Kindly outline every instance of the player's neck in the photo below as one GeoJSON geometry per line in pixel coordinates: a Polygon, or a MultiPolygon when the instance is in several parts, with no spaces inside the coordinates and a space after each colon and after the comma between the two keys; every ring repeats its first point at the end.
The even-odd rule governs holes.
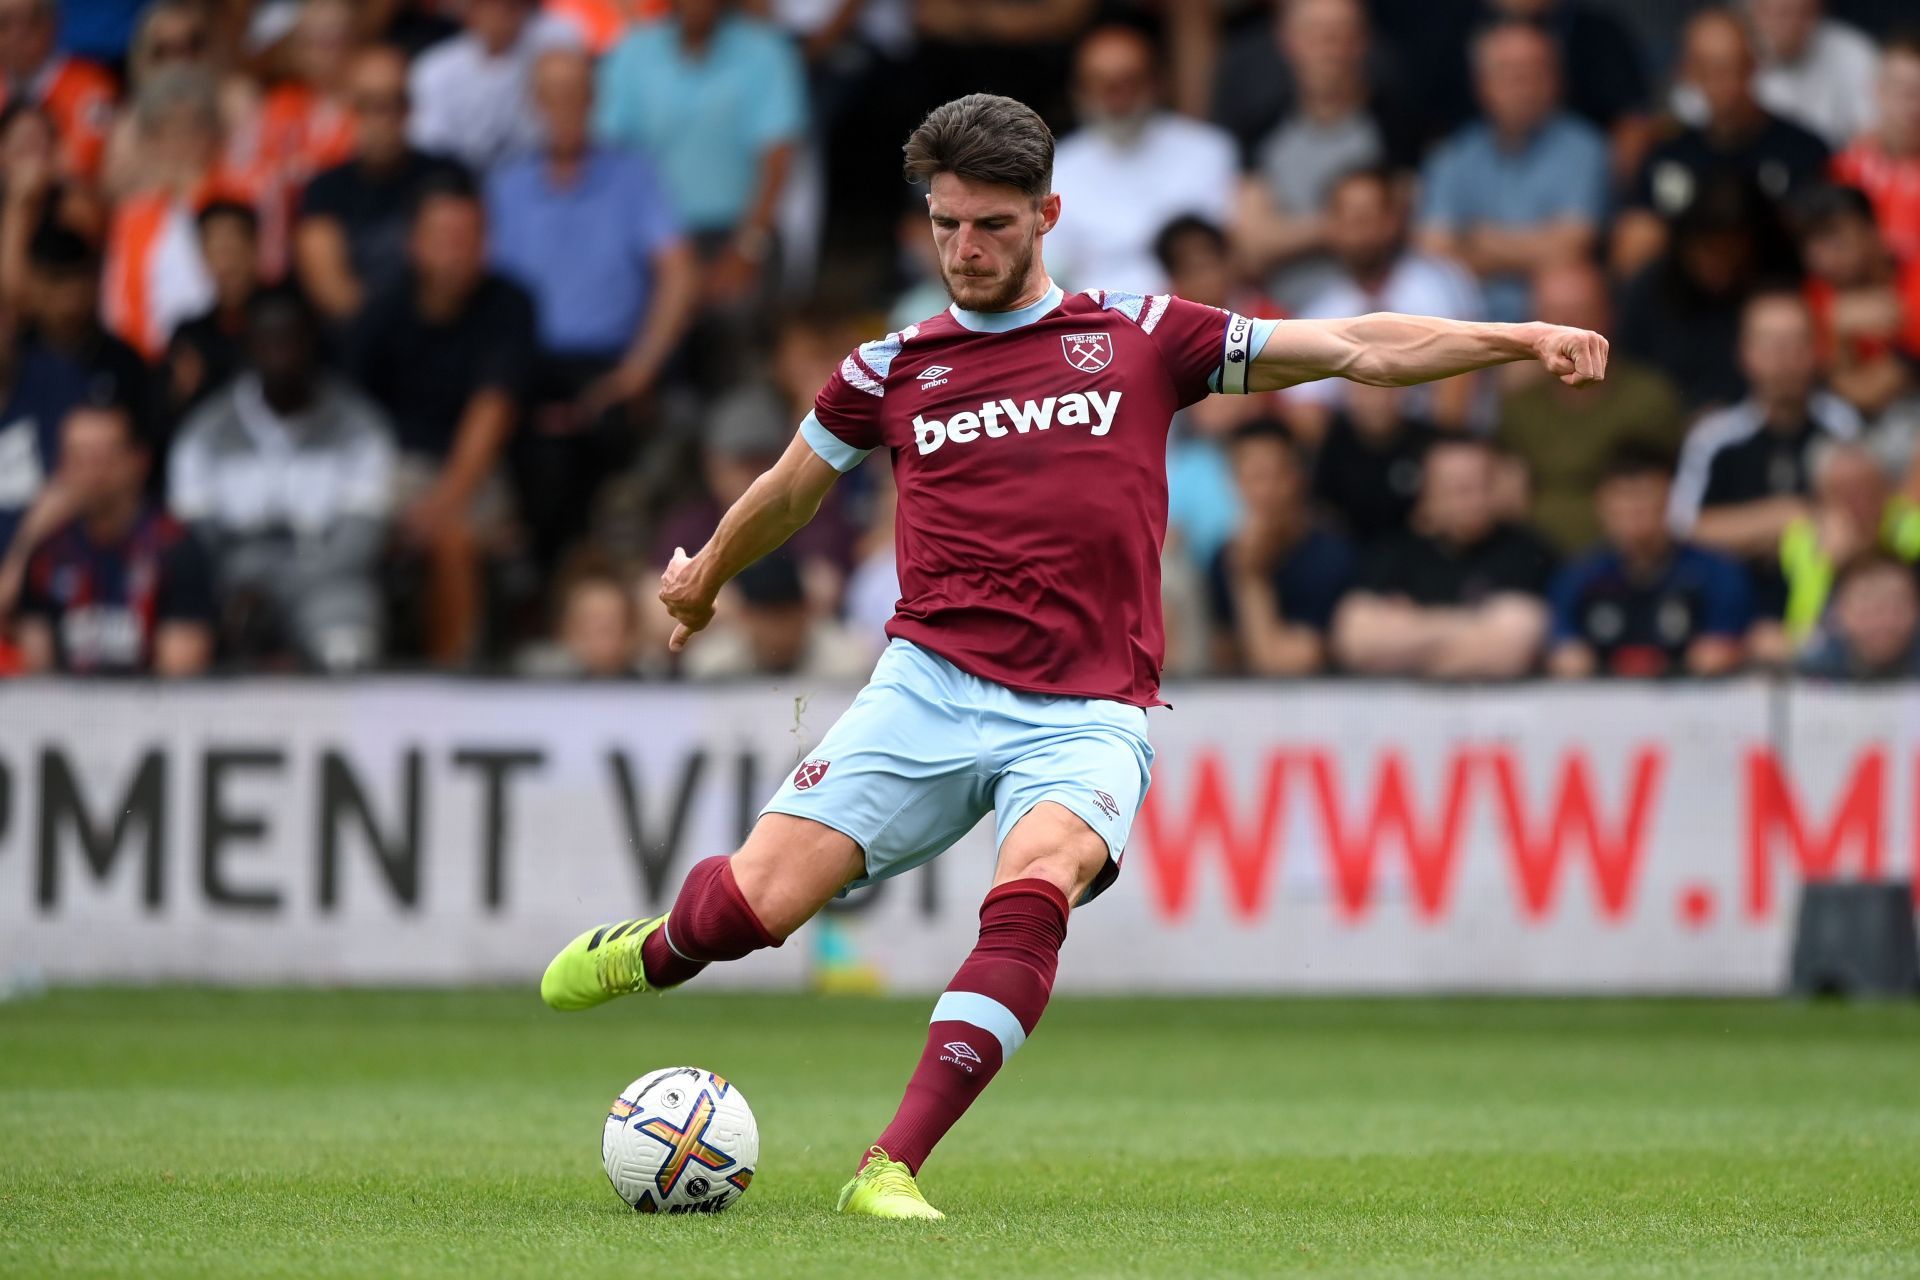
{"type": "Polygon", "coordinates": [[[1034,284],[1022,292],[1009,307],[992,311],[976,311],[963,308],[956,302],[950,306],[949,312],[963,327],[980,332],[1000,332],[1020,327],[1040,318],[1060,303],[1064,292],[1042,271],[1034,284]]]}

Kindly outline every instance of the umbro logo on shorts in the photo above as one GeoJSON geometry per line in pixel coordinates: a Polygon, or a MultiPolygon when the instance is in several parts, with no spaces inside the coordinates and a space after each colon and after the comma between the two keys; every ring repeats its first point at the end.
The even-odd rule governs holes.
{"type": "Polygon", "coordinates": [[[810,788],[824,778],[830,766],[830,761],[822,759],[806,761],[795,770],[793,782],[796,789],[804,790],[810,788]]]}
{"type": "Polygon", "coordinates": [[[1099,807],[1111,818],[1117,819],[1120,813],[1118,804],[1109,793],[1101,790],[1094,790],[1093,794],[1099,807]]]}

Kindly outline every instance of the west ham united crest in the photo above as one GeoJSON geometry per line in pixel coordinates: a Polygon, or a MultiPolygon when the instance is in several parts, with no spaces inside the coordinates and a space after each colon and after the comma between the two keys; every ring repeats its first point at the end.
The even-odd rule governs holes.
{"type": "Polygon", "coordinates": [[[822,758],[805,762],[796,769],[793,780],[796,789],[805,790],[819,782],[827,773],[830,763],[822,758]]]}
{"type": "Polygon", "coordinates": [[[1111,336],[1104,332],[1063,335],[1061,339],[1066,360],[1075,369],[1088,373],[1098,372],[1108,366],[1112,358],[1111,336]]]}

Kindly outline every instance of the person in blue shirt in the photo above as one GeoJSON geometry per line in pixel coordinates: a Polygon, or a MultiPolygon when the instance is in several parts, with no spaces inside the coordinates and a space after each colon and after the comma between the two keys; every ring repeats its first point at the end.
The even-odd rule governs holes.
{"type": "Polygon", "coordinates": [[[1296,443],[1280,421],[1265,418],[1241,425],[1230,437],[1229,456],[1243,514],[1238,531],[1214,554],[1207,577],[1217,669],[1266,676],[1305,676],[1324,670],[1327,663],[1327,635],[1337,603],[1355,581],[1355,553],[1346,539],[1318,525],[1312,513],[1308,472],[1296,443]]]}
{"type": "Polygon", "coordinates": [[[1745,570],[1729,557],[1674,539],[1665,518],[1673,474],[1673,458],[1656,445],[1632,441],[1619,447],[1608,462],[1595,498],[1604,541],[1594,552],[1562,569],[1552,585],[1553,641],[1548,668],[1558,677],[1691,675],[1718,676],[1737,670],[1746,659],[1746,635],[1754,620],[1750,586],[1745,570]]]}
{"type": "Polygon", "coordinates": [[[1530,318],[1529,281],[1542,265],[1591,254],[1607,213],[1608,146],[1599,131],[1561,108],[1561,75],[1551,38],[1529,23],[1497,25],[1477,38],[1473,50],[1476,85],[1485,118],[1454,135],[1430,156],[1423,177],[1423,200],[1418,221],[1420,245],[1427,252],[1460,259],[1482,279],[1490,320],[1512,322],[1530,318]]]}
{"type": "Polygon", "coordinates": [[[806,123],[803,65],[789,38],[771,23],[739,14],[728,0],[675,0],[673,17],[638,27],[610,51],[600,64],[596,132],[605,141],[642,150],[656,161],[679,214],[708,262],[707,291],[713,301],[736,302],[751,292],[770,253],[778,203],[806,123]]]}
{"type": "Polygon", "coordinates": [[[494,268],[532,295],[540,346],[528,426],[513,447],[524,511],[541,564],[556,564],[567,543],[580,532],[600,480],[631,459],[635,437],[629,411],[654,385],[686,334],[698,297],[698,265],[654,166],[640,153],[592,142],[589,129],[595,94],[592,63],[582,51],[556,50],[543,54],[534,67],[532,93],[545,133],[541,151],[496,169],[487,186],[490,255],[494,268]]]}

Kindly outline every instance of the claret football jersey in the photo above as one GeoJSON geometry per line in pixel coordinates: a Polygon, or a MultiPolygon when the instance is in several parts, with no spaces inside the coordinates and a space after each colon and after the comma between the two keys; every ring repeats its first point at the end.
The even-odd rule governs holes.
{"type": "Polygon", "coordinates": [[[1167,517],[1166,444],[1172,414],[1215,390],[1245,392],[1248,367],[1274,325],[1172,297],[1101,292],[1065,295],[1056,286],[1036,304],[1017,312],[948,311],[854,350],[822,389],[801,433],[825,460],[844,472],[875,448],[891,450],[897,487],[896,548],[901,597],[886,632],[937,653],[965,671],[1017,690],[1156,705],[1163,656],[1159,560],[1167,517]]]}

